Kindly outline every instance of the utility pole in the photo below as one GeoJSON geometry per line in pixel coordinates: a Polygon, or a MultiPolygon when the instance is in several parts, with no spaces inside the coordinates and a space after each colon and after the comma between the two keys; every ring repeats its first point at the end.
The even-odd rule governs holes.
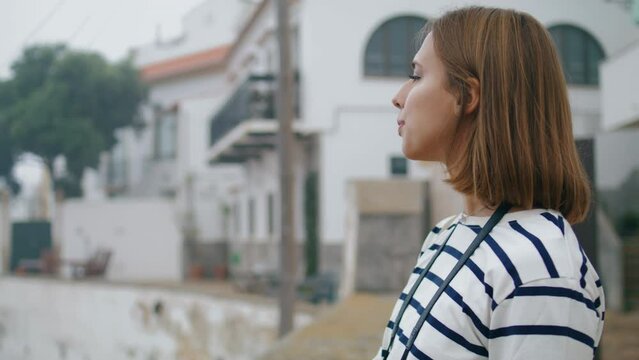
{"type": "Polygon", "coordinates": [[[0,273],[8,273],[10,270],[10,256],[11,234],[10,205],[10,197],[11,195],[8,187],[5,187],[0,184],[0,273]]]}
{"type": "Polygon", "coordinates": [[[293,110],[293,72],[291,68],[291,57],[288,0],[276,0],[277,9],[279,57],[278,96],[277,111],[279,122],[278,145],[280,180],[281,217],[280,270],[280,290],[279,299],[280,313],[279,336],[283,337],[292,330],[295,298],[295,277],[297,261],[296,261],[294,221],[294,197],[293,188],[294,182],[293,163],[293,136],[292,132],[293,110]]]}

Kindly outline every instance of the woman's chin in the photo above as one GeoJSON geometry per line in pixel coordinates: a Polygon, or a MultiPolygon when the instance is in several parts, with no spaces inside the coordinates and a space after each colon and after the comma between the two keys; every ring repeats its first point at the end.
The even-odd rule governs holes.
{"type": "Polygon", "coordinates": [[[433,156],[429,156],[426,152],[426,154],[422,151],[416,151],[412,149],[404,144],[402,151],[405,157],[410,160],[419,161],[426,161],[430,162],[435,161],[440,161],[433,156]]]}
{"type": "Polygon", "coordinates": [[[405,148],[404,147],[403,152],[404,155],[407,159],[412,160],[421,160],[419,155],[405,148]]]}

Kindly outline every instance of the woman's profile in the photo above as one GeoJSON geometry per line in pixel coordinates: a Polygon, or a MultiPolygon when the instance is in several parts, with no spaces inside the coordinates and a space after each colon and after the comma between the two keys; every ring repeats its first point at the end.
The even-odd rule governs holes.
{"type": "Polygon", "coordinates": [[[463,213],[441,220],[425,240],[415,268],[391,313],[376,359],[592,359],[602,333],[605,307],[603,291],[598,277],[570,226],[585,219],[589,208],[591,189],[574,144],[570,109],[565,81],[558,56],[548,32],[536,19],[526,13],[510,10],[479,7],[467,7],[448,12],[425,25],[423,42],[413,61],[414,72],[391,101],[399,110],[398,123],[403,153],[408,159],[441,162],[446,166],[451,186],[465,197],[463,213]]]}

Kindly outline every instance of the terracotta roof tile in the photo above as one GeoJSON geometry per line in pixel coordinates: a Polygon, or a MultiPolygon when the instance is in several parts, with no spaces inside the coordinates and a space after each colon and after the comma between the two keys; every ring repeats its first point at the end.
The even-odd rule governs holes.
{"type": "Polygon", "coordinates": [[[147,82],[151,82],[196,71],[201,70],[221,64],[223,62],[231,47],[230,45],[223,45],[211,49],[178,57],[147,65],[140,69],[140,75],[143,81],[147,82]]]}

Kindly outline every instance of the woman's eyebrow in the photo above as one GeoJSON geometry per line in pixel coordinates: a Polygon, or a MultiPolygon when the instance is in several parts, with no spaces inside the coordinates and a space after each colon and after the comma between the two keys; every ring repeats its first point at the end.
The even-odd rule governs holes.
{"type": "Polygon", "coordinates": [[[416,61],[412,61],[411,64],[411,66],[414,70],[417,67],[421,67],[421,64],[417,63],[416,61]]]}

